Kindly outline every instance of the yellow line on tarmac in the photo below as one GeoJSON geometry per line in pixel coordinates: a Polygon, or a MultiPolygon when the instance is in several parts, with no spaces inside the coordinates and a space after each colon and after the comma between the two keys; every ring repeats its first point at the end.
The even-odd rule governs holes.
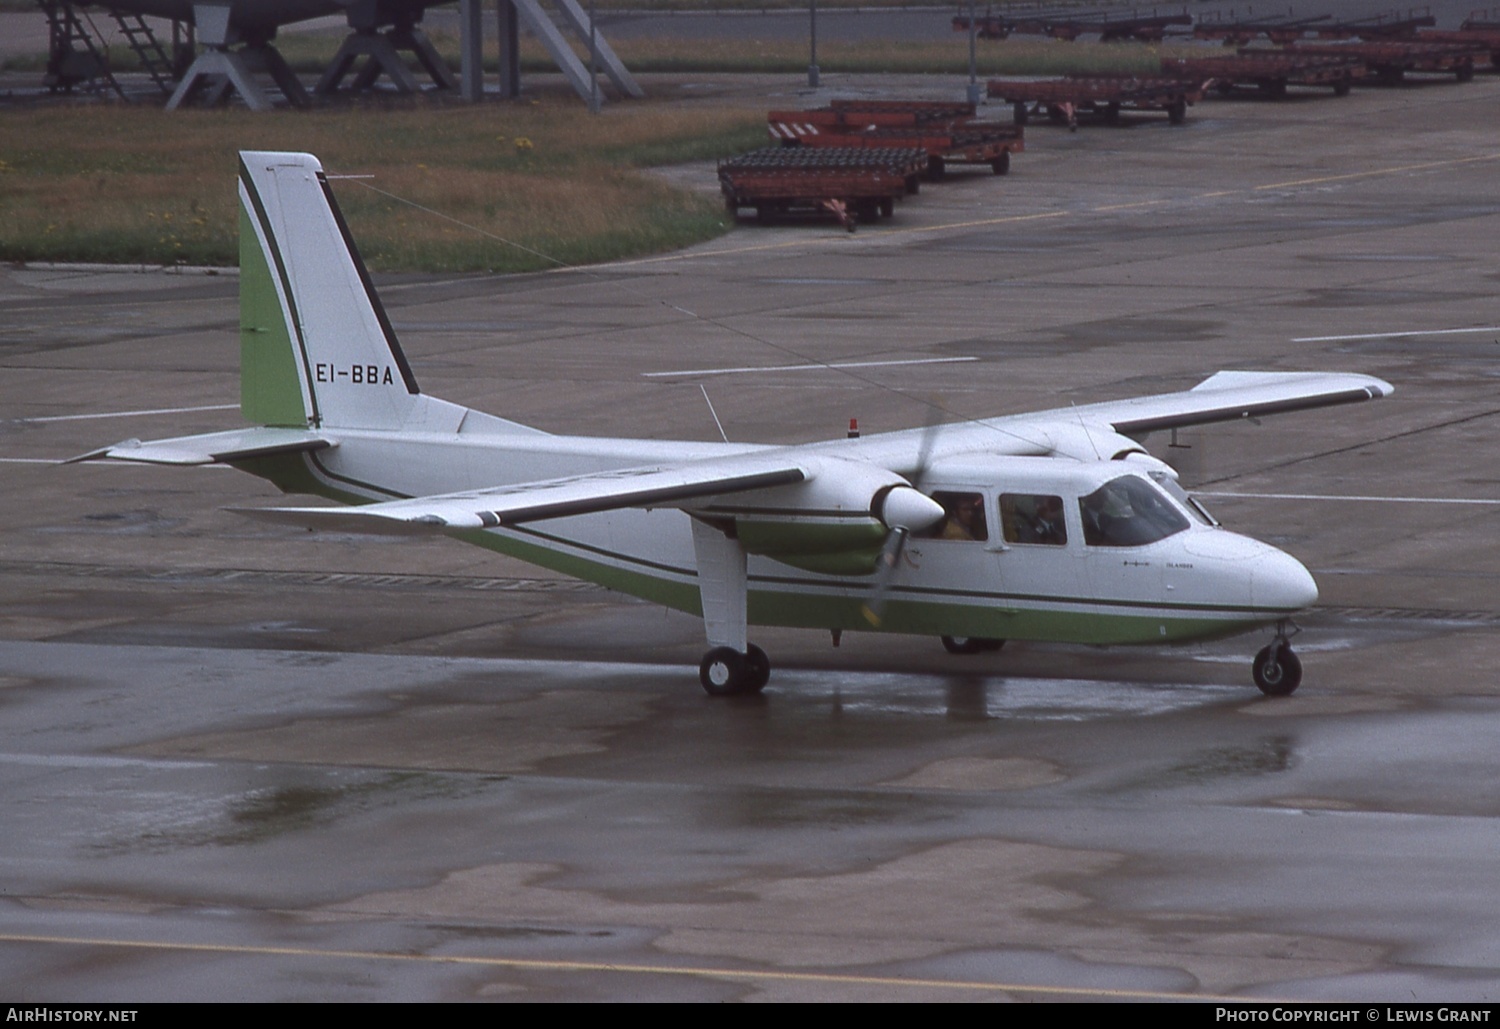
{"type": "Polygon", "coordinates": [[[329,958],[334,959],[461,965],[544,972],[582,972],[677,976],[727,980],[934,989],[1109,999],[1205,1001],[1232,1003],[1269,1003],[1266,999],[1164,991],[1094,988],[829,973],[818,973],[605,962],[541,960],[459,955],[438,955],[297,947],[154,941],[0,933],[0,943],[8,942],[200,953],[329,958]]]}
{"type": "Polygon", "coordinates": [[[1414,171],[1448,167],[1484,161],[1500,159],[1500,154],[1490,154],[1470,157],[1418,163],[1368,171],[1348,173],[1281,182],[1252,187],[1252,191],[1263,191],[1398,174],[1414,171]]]}

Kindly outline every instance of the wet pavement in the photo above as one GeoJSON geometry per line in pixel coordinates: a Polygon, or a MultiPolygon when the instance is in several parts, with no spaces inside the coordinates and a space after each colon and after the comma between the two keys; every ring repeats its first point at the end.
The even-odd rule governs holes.
{"type": "MultiPolygon", "coordinates": [[[[585,271],[509,278],[392,277],[382,293],[426,391],[555,431],[715,438],[700,381],[732,439],[774,442],[922,425],[924,396],[965,417],[1182,388],[1221,368],[1338,369],[1381,375],[1398,388],[1386,402],[1186,432],[1170,455],[1226,524],[1289,550],[1313,569],[1323,593],[1297,641],[1307,678],[1292,699],[1263,700],[1248,683],[1259,635],[1181,649],[1104,650],[1013,644],[993,656],[954,658],[929,639],[754,632],[777,668],[763,698],[716,702],[696,686],[697,622],[444,540],[392,544],[253,524],[222,509],[272,500],[268,487],[229,472],[52,464],[117,439],[205,431],[237,425],[234,276],[0,268],[0,917],[0,975],[17,1001],[219,999],[1014,999],[1172,997],[1485,1001],[1500,991],[1500,913],[1493,884],[1500,785],[1497,414],[1496,76],[1287,102],[1204,102],[1180,129],[1144,116],[1116,129],[1033,129],[1008,178],[960,170],[853,236],[829,226],[742,227],[694,251],[585,271]],[[945,356],[974,362],[694,378],[644,372],[945,356]]],[[[719,96],[777,106],[794,88],[726,82],[719,96]]],[[[707,166],[672,173],[703,187],[707,166]]]]}

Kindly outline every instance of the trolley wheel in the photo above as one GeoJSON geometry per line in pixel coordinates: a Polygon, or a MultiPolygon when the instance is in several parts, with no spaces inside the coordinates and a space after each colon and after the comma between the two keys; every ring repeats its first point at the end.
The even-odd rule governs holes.
{"type": "Polygon", "coordinates": [[[1184,123],[1186,119],[1187,105],[1185,100],[1179,99],[1168,106],[1167,111],[1170,125],[1180,125],[1184,123]]]}
{"type": "Polygon", "coordinates": [[[1336,97],[1343,97],[1348,95],[1351,91],[1352,84],[1350,79],[1346,77],[1335,82],[1333,86],[1333,92],[1336,97]]]}
{"type": "Polygon", "coordinates": [[[1003,151],[991,161],[991,166],[992,170],[995,175],[1007,175],[1010,168],[1010,156],[1009,151],[1003,151]]]}
{"type": "Polygon", "coordinates": [[[1013,120],[1014,124],[1023,126],[1027,124],[1029,120],[1029,110],[1026,102],[1017,102],[1013,104],[1013,120]]]}
{"type": "Polygon", "coordinates": [[[878,207],[880,216],[884,218],[889,218],[893,216],[894,210],[894,199],[890,197],[885,197],[880,199],[878,207]]]}

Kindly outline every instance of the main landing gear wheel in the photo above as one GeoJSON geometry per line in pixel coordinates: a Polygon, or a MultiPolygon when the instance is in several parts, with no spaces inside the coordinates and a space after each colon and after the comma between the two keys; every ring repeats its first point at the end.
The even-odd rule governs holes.
{"type": "Polygon", "coordinates": [[[1285,642],[1277,641],[1263,648],[1255,657],[1252,671],[1256,686],[1267,696],[1287,696],[1293,693],[1300,684],[1302,676],[1302,666],[1299,658],[1285,642]]]}
{"type": "Polygon", "coordinates": [[[999,651],[1004,645],[1004,640],[996,639],[942,636],[941,641],[948,653],[956,655],[971,655],[987,652],[999,651]]]}
{"type": "Polygon", "coordinates": [[[715,647],[707,653],[700,664],[700,681],[705,691],[711,696],[732,696],[759,693],[769,681],[770,665],[768,657],[762,649],[752,644],[744,654],[730,647],[715,647]]]}
{"type": "Polygon", "coordinates": [[[753,644],[747,644],[746,665],[749,678],[746,692],[759,693],[768,683],[771,672],[771,665],[768,657],[762,649],[753,644]]]}

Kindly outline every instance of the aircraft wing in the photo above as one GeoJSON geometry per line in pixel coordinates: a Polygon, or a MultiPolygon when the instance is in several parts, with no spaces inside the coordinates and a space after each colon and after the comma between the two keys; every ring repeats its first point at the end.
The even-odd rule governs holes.
{"type": "Polygon", "coordinates": [[[694,499],[798,483],[810,477],[808,468],[784,454],[764,455],[751,454],[678,465],[623,469],[563,478],[347,507],[237,508],[235,512],[260,520],[326,530],[395,535],[493,527],[623,508],[669,506],[694,499]]]}
{"type": "Polygon", "coordinates": [[[1118,432],[1135,438],[1159,430],[1235,420],[1377,399],[1394,393],[1394,386],[1376,377],[1347,373],[1219,371],[1188,391],[1088,405],[1067,409],[1070,419],[1083,415],[1112,425],[1118,432]]]}

